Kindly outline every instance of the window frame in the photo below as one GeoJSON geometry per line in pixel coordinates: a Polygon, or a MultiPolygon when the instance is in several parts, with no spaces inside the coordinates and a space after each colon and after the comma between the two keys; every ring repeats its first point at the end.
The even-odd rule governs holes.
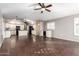
{"type": "Polygon", "coordinates": [[[49,22],[48,21],[46,28],[47,26],[47,30],[55,30],[55,24],[54,20],[53,22],[49,22]],[[54,25],[52,26],[53,28],[48,28],[48,24],[52,24],[53,23],[54,25]],[[54,27],[53,27],[53,26],[54,26],[54,27]]]}
{"type": "Polygon", "coordinates": [[[79,22],[76,21],[79,21],[75,19],[79,19],[79,17],[75,17],[74,20],[74,34],[75,36],[79,36],[79,33],[77,31],[77,27],[79,24],[79,22]]]}

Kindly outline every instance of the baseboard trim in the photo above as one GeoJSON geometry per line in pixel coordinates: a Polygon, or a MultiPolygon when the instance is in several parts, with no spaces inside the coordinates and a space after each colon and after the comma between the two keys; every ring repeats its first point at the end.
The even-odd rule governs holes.
{"type": "Polygon", "coordinates": [[[79,41],[70,39],[59,38],[57,37],[51,37],[56,39],[63,40],[73,42],[78,42],[79,44],[79,41]]]}
{"type": "MultiPolygon", "coordinates": [[[[49,39],[55,39],[53,38],[60,40],[68,41],[72,42],[76,42],[79,43],[79,40],[67,39],[55,37],[45,37],[49,39]]],[[[39,36],[42,37],[44,36],[39,36]]]]}

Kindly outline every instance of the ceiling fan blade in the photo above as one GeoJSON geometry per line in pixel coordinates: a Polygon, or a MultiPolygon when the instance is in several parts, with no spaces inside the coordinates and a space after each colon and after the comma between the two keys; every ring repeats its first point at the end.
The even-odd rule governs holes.
{"type": "Polygon", "coordinates": [[[33,9],[36,10],[40,10],[42,8],[35,8],[37,9],[33,9]]]}
{"type": "Polygon", "coordinates": [[[53,6],[51,4],[47,6],[45,7],[47,8],[53,6]]]}
{"type": "Polygon", "coordinates": [[[45,9],[46,11],[51,12],[51,10],[45,9]]]}
{"type": "Polygon", "coordinates": [[[45,7],[44,3],[43,2],[42,5],[44,9],[45,7]]]}
{"type": "Polygon", "coordinates": [[[43,11],[40,12],[43,13],[43,11]]]}
{"type": "Polygon", "coordinates": [[[43,8],[42,4],[41,3],[37,3],[42,7],[43,8]]]}

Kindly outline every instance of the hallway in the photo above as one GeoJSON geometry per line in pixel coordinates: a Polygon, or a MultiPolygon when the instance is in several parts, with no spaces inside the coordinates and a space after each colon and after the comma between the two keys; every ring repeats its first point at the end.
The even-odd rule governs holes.
{"type": "Polygon", "coordinates": [[[1,49],[0,47],[0,55],[5,56],[3,55],[8,56],[62,56],[60,55],[65,56],[63,55],[67,56],[65,55],[69,56],[74,55],[79,55],[78,51],[79,53],[79,43],[73,42],[68,41],[59,39],[51,38],[53,39],[47,38],[46,39],[42,37],[38,37],[34,36],[30,37],[29,38],[25,36],[17,38],[14,36],[10,37],[12,38],[6,39],[5,40],[3,44],[1,49]]]}

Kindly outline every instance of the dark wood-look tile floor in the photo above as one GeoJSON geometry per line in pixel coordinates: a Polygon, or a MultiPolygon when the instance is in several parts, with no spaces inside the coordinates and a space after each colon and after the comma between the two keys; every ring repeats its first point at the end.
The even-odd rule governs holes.
{"type": "Polygon", "coordinates": [[[75,42],[68,41],[59,39],[52,38],[52,39],[40,37],[33,36],[28,38],[28,37],[25,36],[17,38],[16,36],[12,36],[11,38],[7,39],[5,39],[1,48],[0,49],[0,55],[3,56],[75,56],[79,55],[79,43],[75,42]]]}

